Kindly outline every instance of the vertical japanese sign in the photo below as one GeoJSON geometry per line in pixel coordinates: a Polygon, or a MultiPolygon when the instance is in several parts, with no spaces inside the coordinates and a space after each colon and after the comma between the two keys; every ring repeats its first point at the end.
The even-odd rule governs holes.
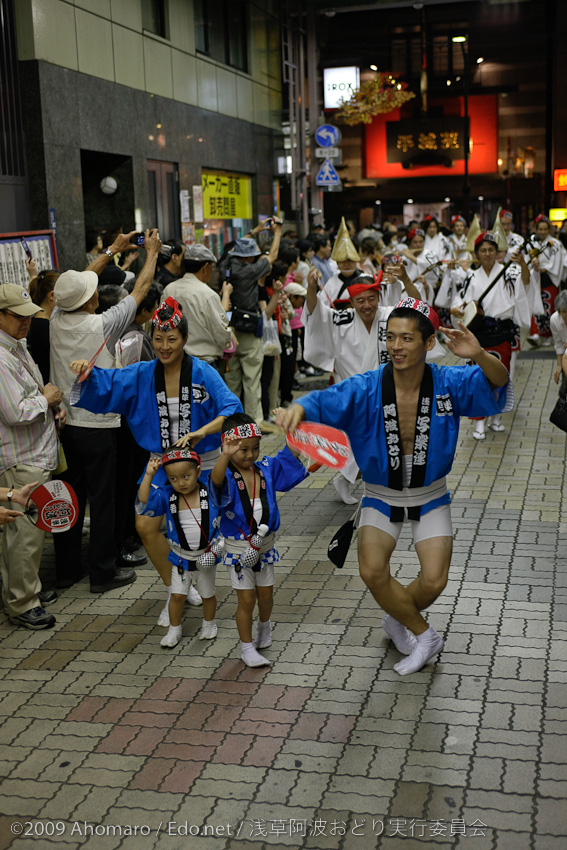
{"type": "Polygon", "coordinates": [[[237,218],[252,219],[251,181],[250,177],[238,174],[223,172],[202,172],[203,211],[205,219],[230,219],[237,218]]]}

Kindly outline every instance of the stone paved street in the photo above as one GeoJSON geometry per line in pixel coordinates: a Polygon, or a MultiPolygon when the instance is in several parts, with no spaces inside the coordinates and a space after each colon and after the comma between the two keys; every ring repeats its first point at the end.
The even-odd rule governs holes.
{"type": "MultiPolygon", "coordinates": [[[[358,850],[436,847],[470,850],[565,850],[567,843],[564,802],[567,792],[567,563],[566,438],[547,421],[556,397],[550,357],[539,351],[518,361],[515,412],[503,417],[507,430],[475,443],[465,421],[451,479],[455,548],[448,589],[428,613],[432,625],[445,636],[446,648],[435,664],[404,678],[392,670],[399,657],[380,626],[381,614],[358,576],[355,544],[342,571],[326,560],[327,543],[353,511],[338,501],[328,471],[319,471],[280,501],[282,527],[274,613],[274,643],[266,652],[274,666],[252,671],[240,662],[234,599],[227,576],[220,571],[217,640],[199,642],[201,609],[186,609],[182,642],[172,651],[159,646],[164,630],[155,625],[165,594],[152,568],[140,568],[136,584],[99,596],[90,594],[87,579],[62,594],[50,610],[58,617],[55,629],[34,633],[1,620],[0,739],[1,749],[0,849],[35,850],[52,847],[97,850],[274,850],[287,847],[358,850]]],[[[392,560],[393,573],[403,580],[415,577],[418,561],[406,530],[392,560]]],[[[44,560],[45,587],[53,580],[53,546],[47,544],[44,560]]],[[[264,438],[263,451],[273,454],[283,443],[277,435],[264,438]]]]}

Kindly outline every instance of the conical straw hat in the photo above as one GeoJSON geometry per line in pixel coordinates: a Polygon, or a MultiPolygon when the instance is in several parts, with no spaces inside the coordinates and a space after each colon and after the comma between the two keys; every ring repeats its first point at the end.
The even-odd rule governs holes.
{"type": "Polygon", "coordinates": [[[480,221],[477,214],[475,214],[467,235],[466,250],[474,253],[475,245],[475,241],[482,231],[482,229],[480,225],[480,221]]]}
{"type": "Polygon", "coordinates": [[[359,262],[359,255],[349,235],[346,225],[344,217],[342,217],[339,229],[336,237],[331,256],[334,261],[339,262],[347,260],[359,262]]]}
{"type": "Polygon", "coordinates": [[[508,251],[508,243],[507,239],[506,234],[502,225],[501,217],[501,213],[502,207],[499,207],[496,216],[492,230],[493,233],[497,236],[498,242],[499,251],[508,251]]]}

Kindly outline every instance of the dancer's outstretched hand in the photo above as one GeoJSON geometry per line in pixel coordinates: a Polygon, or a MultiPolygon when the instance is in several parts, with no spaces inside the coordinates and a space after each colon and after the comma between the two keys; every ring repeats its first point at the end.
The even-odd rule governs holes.
{"type": "Polygon", "coordinates": [[[479,355],[483,350],[474,334],[461,322],[458,322],[459,328],[444,328],[443,332],[449,339],[448,344],[449,348],[455,355],[464,359],[476,360],[479,355]]]}

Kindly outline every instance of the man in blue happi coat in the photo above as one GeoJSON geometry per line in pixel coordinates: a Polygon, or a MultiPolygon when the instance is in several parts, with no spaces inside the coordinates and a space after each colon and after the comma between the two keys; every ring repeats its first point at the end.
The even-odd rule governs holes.
{"type": "Polygon", "coordinates": [[[361,470],[364,488],[358,535],[358,552],[361,577],[386,615],[381,623],[399,651],[408,656],[393,667],[401,676],[418,671],[443,648],[443,639],[427,622],[421,613],[436,600],[446,586],[452,552],[452,529],[446,477],[451,468],[457,443],[460,416],[475,417],[508,412],[513,407],[513,393],[507,370],[498,359],[481,348],[475,336],[459,322],[459,329],[445,329],[451,351],[461,358],[473,361],[473,365],[446,367],[426,363],[426,353],[433,348],[439,322],[436,313],[425,303],[406,297],[388,318],[386,344],[391,362],[374,371],[356,375],[326,390],[310,393],[279,416],[281,425],[291,433],[302,419],[332,425],[347,432],[357,464],[361,470]],[[421,566],[420,575],[406,587],[390,575],[389,562],[405,519],[411,522],[415,547],[421,566]]]}

